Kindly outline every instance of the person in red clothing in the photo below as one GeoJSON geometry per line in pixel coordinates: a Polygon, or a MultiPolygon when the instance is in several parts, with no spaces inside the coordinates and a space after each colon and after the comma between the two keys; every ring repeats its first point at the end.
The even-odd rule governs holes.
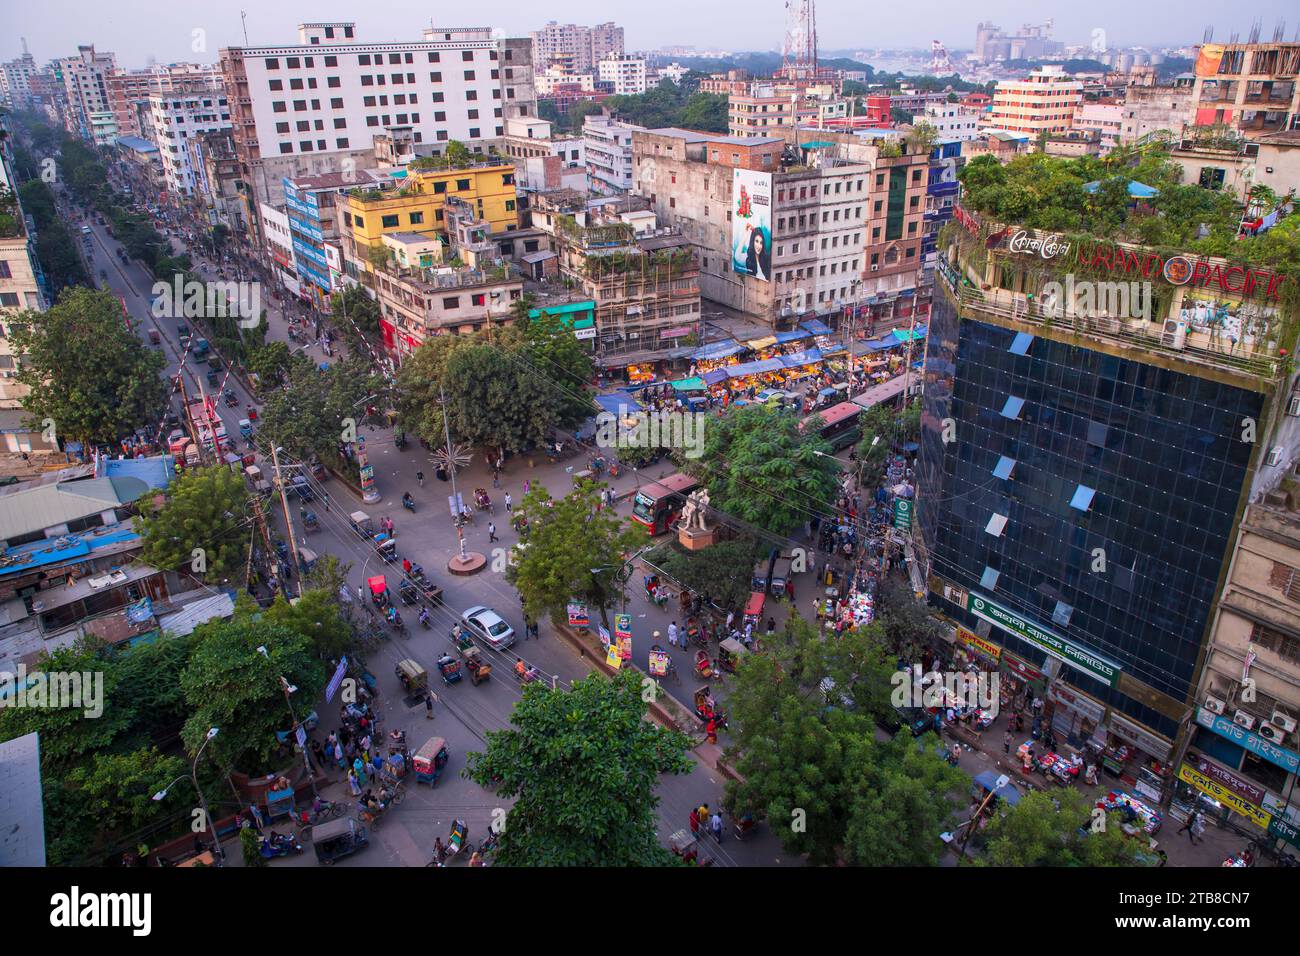
{"type": "Polygon", "coordinates": [[[692,808],[688,817],[689,825],[692,835],[698,835],[700,824],[698,813],[698,808],[692,808]]]}

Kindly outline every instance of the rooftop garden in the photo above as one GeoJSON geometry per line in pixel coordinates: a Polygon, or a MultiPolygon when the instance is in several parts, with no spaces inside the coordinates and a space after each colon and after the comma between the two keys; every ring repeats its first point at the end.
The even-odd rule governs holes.
{"type": "MultiPolygon", "coordinates": [[[[964,206],[995,222],[1079,236],[1081,240],[1127,242],[1164,252],[1221,257],[1240,264],[1280,271],[1300,272],[1300,216],[1293,212],[1263,233],[1238,237],[1243,217],[1243,204],[1231,193],[1182,182],[1182,168],[1161,149],[1138,150],[1120,147],[1103,160],[1093,157],[1063,158],[1036,153],[1017,157],[1003,166],[992,156],[975,157],[961,172],[964,206]],[[1152,198],[1136,201],[1128,195],[1130,180],[1158,190],[1152,198]],[[1099,182],[1095,192],[1086,192],[1084,185],[1099,182]]],[[[1258,185],[1251,193],[1251,215],[1263,215],[1276,209],[1286,198],[1258,185]]]]}
{"type": "Polygon", "coordinates": [[[22,219],[16,196],[10,191],[0,185],[0,238],[14,238],[23,234],[22,219]]]}

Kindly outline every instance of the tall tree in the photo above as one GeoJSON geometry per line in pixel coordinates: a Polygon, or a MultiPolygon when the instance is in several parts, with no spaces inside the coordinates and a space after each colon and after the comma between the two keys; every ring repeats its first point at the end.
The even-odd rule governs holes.
{"type": "Polygon", "coordinates": [[[571,330],[559,316],[542,312],[537,319],[530,321],[526,327],[527,341],[521,355],[538,377],[552,382],[559,405],[559,425],[572,428],[591,416],[593,412],[593,400],[587,390],[593,371],[592,359],[571,330]]]}
{"type": "Polygon", "coordinates": [[[510,451],[520,451],[530,446],[539,447],[547,444],[554,428],[561,419],[562,393],[531,364],[520,356],[494,346],[474,345],[457,351],[448,359],[445,380],[448,419],[452,437],[466,444],[510,451]]]}
{"type": "Polygon", "coordinates": [[[156,492],[147,492],[141,499],[137,527],[143,539],[142,560],[156,567],[191,571],[210,581],[229,580],[243,570],[248,554],[250,535],[247,507],[248,492],[243,478],[224,467],[200,468],[177,476],[167,487],[165,503],[155,511],[156,492]]]}
{"type": "Polygon", "coordinates": [[[307,589],[292,604],[280,594],[266,613],[266,621],[290,628],[311,642],[317,656],[324,661],[336,659],[345,652],[352,638],[351,630],[340,614],[337,593],[317,588],[307,589]]]}
{"type": "Polygon", "coordinates": [[[830,454],[832,447],[813,431],[800,432],[796,416],[788,410],[752,405],[737,409],[723,419],[706,419],[703,456],[688,461],[688,466],[710,490],[712,506],[769,531],[783,535],[815,516],[832,513],[841,465],[830,454]]]}
{"type": "Polygon", "coordinates": [[[120,301],[110,293],[82,288],[67,289],[54,306],[44,313],[24,311],[8,322],[13,352],[23,356],[16,379],[31,390],[21,401],[36,428],[43,428],[47,419],[53,423],[57,436],[94,444],[113,444],[139,426],[156,425],[166,402],[167,386],[160,374],[165,362],[160,352],[147,348],[127,326],[120,301]]]}
{"type": "Polygon", "coordinates": [[[510,729],[488,731],[486,752],[469,754],[467,774],[483,787],[495,783],[498,795],[515,801],[507,815],[496,857],[497,866],[627,867],[672,865],[673,856],[657,842],[656,830],[657,786],[660,773],[688,773],[687,738],[678,732],[663,729],[645,720],[647,707],[637,674],[626,670],[608,680],[594,674],[575,683],[569,691],[550,691],[537,684],[529,685],[512,713],[510,729]]]}
{"type": "Polygon", "coordinates": [[[984,832],[974,839],[986,846],[986,856],[979,861],[986,865],[1006,867],[1068,866],[1136,866],[1146,843],[1126,836],[1119,814],[1107,814],[1104,829],[1094,832],[1092,820],[1092,801],[1076,790],[1049,792],[1039,791],[1025,794],[1014,807],[999,806],[984,832]]]}
{"type": "Polygon", "coordinates": [[[531,522],[527,548],[519,556],[518,563],[507,568],[507,579],[517,587],[523,599],[524,609],[537,620],[548,614],[559,615],[570,601],[578,600],[598,609],[603,624],[609,627],[608,612],[623,596],[624,579],[620,578],[627,557],[644,538],[628,527],[613,509],[600,509],[599,494],[604,486],[582,481],[569,495],[555,500],[540,486],[527,494],[519,506],[531,522]]]}

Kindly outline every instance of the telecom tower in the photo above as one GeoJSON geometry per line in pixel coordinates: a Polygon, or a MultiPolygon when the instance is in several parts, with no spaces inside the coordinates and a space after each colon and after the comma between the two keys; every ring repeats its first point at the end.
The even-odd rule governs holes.
{"type": "Polygon", "coordinates": [[[783,57],[782,74],[789,79],[815,80],[817,73],[817,42],[815,4],[813,0],[785,0],[786,14],[785,32],[782,53],[783,57]]]}

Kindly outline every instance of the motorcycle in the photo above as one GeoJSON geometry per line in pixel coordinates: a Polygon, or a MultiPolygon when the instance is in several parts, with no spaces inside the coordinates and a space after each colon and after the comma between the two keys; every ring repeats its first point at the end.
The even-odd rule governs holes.
{"type": "Polygon", "coordinates": [[[416,509],[414,499],[408,495],[405,495],[402,500],[402,504],[404,508],[414,513],[416,509]]]}
{"type": "Polygon", "coordinates": [[[422,608],[418,618],[420,623],[425,629],[429,629],[431,626],[431,619],[427,608],[422,608]]]}
{"type": "Polygon", "coordinates": [[[268,859],[300,854],[304,851],[302,845],[286,834],[280,834],[272,831],[269,837],[264,837],[261,841],[259,847],[260,854],[263,858],[268,859]]]}
{"type": "Polygon", "coordinates": [[[399,612],[395,608],[390,606],[386,614],[387,621],[395,630],[400,631],[404,630],[404,623],[399,612]]]}

